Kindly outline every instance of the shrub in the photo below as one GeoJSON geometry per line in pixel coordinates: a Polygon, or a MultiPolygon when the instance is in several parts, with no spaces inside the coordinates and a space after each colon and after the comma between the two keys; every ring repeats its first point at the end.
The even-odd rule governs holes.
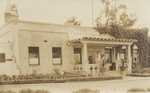
{"type": "Polygon", "coordinates": [[[145,92],[145,89],[139,88],[131,88],[133,89],[129,89],[128,92],[145,92]]]}
{"type": "Polygon", "coordinates": [[[98,90],[86,89],[80,89],[77,91],[73,91],[73,93],[100,93],[100,91],[98,90]]]}
{"type": "Polygon", "coordinates": [[[85,75],[80,71],[81,72],[75,71],[77,72],[64,72],[63,77],[64,78],[71,78],[82,77],[86,77],[86,75],[85,75]]]}
{"type": "Polygon", "coordinates": [[[133,69],[132,73],[135,73],[146,74],[150,73],[150,68],[139,68],[137,69],[133,69]]]}

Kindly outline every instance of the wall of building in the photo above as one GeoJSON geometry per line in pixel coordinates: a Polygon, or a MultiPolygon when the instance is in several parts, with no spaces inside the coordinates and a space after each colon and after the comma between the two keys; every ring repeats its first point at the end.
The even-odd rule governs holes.
{"type": "Polygon", "coordinates": [[[33,73],[34,69],[37,73],[47,74],[48,73],[53,73],[55,68],[59,68],[61,70],[59,71],[64,71],[69,72],[73,70],[73,62],[71,60],[71,51],[73,51],[71,46],[68,46],[66,42],[68,39],[68,34],[66,33],[53,32],[37,31],[20,30],[19,33],[19,40],[20,58],[20,62],[21,70],[23,74],[29,73],[33,73]],[[36,66],[29,66],[28,49],[28,47],[39,47],[40,63],[40,65],[36,66]],[[61,47],[62,51],[62,65],[53,65],[52,56],[52,47],[61,47]],[[43,42],[46,40],[48,42],[43,42]]]}
{"type": "Polygon", "coordinates": [[[17,71],[16,66],[12,59],[10,47],[11,46],[7,43],[0,43],[0,53],[5,53],[5,62],[0,62],[0,75],[4,74],[7,75],[18,75],[18,69],[17,71]]]}
{"type": "Polygon", "coordinates": [[[0,72],[1,74],[5,73],[3,74],[11,75],[18,74],[18,71],[17,66],[19,66],[19,62],[18,60],[19,56],[18,51],[19,50],[18,47],[18,22],[9,22],[7,23],[3,26],[0,28],[0,53],[5,53],[6,57],[6,62],[2,63],[0,63],[1,67],[0,72]],[[15,56],[16,58],[16,63],[14,62],[14,58],[15,56]],[[14,43],[13,49],[12,47],[12,43],[14,43]],[[13,55],[14,57],[12,57],[13,55]],[[8,60],[10,61],[7,61],[8,60]]]}

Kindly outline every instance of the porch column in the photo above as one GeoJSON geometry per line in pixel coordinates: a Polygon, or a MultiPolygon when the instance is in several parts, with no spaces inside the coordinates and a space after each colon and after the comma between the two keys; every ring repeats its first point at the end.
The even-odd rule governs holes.
{"type": "Polygon", "coordinates": [[[88,63],[88,58],[87,47],[87,43],[83,43],[83,63],[88,63]]]}
{"type": "Polygon", "coordinates": [[[118,71],[118,61],[116,61],[116,50],[114,45],[113,52],[113,62],[117,63],[116,64],[116,71],[118,71]]]}
{"type": "Polygon", "coordinates": [[[88,56],[87,47],[87,43],[83,43],[83,70],[86,72],[87,76],[90,72],[89,67],[88,63],[89,65],[88,60],[88,56]]]}
{"type": "Polygon", "coordinates": [[[131,45],[128,45],[127,48],[127,54],[128,52],[127,57],[127,62],[128,68],[127,69],[127,73],[131,73],[132,71],[132,64],[131,51],[131,45]]]}

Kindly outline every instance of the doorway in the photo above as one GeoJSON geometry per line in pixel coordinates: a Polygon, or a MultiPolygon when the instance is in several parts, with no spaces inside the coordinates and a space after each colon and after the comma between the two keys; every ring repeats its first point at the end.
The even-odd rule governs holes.
{"type": "Polygon", "coordinates": [[[88,58],[89,64],[96,64],[97,63],[98,53],[99,52],[89,51],[88,54],[88,58]]]}

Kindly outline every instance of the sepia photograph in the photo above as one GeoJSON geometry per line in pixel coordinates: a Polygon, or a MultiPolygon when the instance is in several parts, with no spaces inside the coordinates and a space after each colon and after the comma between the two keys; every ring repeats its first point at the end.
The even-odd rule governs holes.
{"type": "Polygon", "coordinates": [[[150,0],[0,0],[0,93],[150,93],[150,31],[149,33],[150,25],[150,0]]]}

